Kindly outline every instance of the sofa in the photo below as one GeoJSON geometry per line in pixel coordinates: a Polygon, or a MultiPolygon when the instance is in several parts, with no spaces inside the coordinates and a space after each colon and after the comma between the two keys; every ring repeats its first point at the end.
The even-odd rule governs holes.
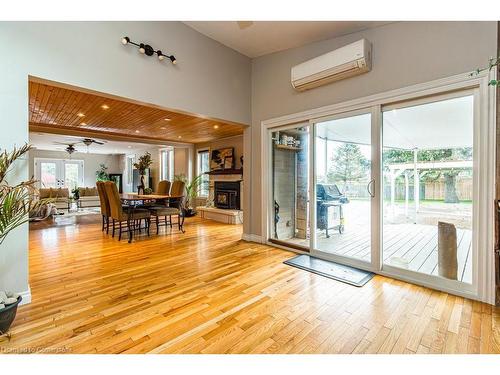
{"type": "Polygon", "coordinates": [[[40,188],[38,192],[39,199],[45,199],[49,198],[52,200],[51,203],[54,204],[57,209],[69,209],[70,205],[70,196],[68,188],[40,188]]]}
{"type": "Polygon", "coordinates": [[[97,188],[95,187],[80,187],[78,188],[79,192],[79,198],[78,202],[80,208],[91,207],[98,207],[100,206],[100,202],[97,188]]]}

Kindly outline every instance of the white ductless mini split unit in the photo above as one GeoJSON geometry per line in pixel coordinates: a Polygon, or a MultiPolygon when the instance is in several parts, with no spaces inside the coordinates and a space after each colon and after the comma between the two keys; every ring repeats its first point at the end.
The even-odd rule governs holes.
{"type": "Polygon", "coordinates": [[[360,40],[295,66],[291,70],[291,82],[293,87],[299,91],[303,91],[343,79],[367,72],[371,70],[371,43],[365,39],[360,40]]]}

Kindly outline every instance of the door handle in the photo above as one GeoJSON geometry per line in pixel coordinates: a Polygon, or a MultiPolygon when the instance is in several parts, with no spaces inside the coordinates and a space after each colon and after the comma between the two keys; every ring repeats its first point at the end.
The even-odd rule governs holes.
{"type": "Polygon", "coordinates": [[[367,190],[369,195],[373,198],[375,197],[375,193],[373,188],[373,192],[370,188],[373,186],[374,188],[374,184],[375,180],[373,178],[367,185],[367,190]]]}

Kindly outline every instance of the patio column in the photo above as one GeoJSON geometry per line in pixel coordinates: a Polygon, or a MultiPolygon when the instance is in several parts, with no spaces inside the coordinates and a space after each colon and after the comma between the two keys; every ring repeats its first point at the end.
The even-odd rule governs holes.
{"type": "Polygon", "coordinates": [[[417,160],[418,150],[416,147],[414,150],[414,193],[415,213],[415,217],[414,222],[417,223],[417,216],[419,209],[419,174],[417,166],[417,160]]]}
{"type": "Polygon", "coordinates": [[[395,216],[395,172],[392,168],[390,171],[390,192],[391,206],[392,218],[396,217],[395,216]]]}
{"type": "Polygon", "coordinates": [[[405,171],[405,215],[408,219],[408,215],[409,197],[409,176],[407,171],[405,171]]]}

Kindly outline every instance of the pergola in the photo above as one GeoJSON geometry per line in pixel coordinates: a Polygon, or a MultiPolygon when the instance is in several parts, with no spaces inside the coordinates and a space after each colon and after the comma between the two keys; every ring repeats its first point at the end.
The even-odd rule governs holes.
{"type": "Polygon", "coordinates": [[[390,189],[391,211],[393,218],[395,215],[395,182],[397,178],[404,173],[405,181],[405,216],[408,217],[409,197],[409,171],[413,171],[414,179],[414,199],[415,205],[414,209],[415,213],[415,223],[416,221],[420,203],[420,191],[419,187],[420,181],[420,170],[434,170],[461,169],[472,168],[473,164],[472,160],[464,161],[453,161],[431,162],[417,162],[417,149],[414,149],[414,163],[402,163],[390,164],[387,166],[389,169],[388,176],[390,183],[390,189]]]}
{"type": "MultiPolygon", "coordinates": [[[[418,151],[426,150],[450,149],[472,147],[473,143],[473,96],[465,96],[434,102],[389,110],[383,112],[383,150],[395,149],[413,152],[413,162],[385,165],[389,169],[388,174],[391,187],[391,207],[394,214],[395,200],[395,179],[404,173],[405,177],[405,211],[408,216],[409,184],[411,170],[415,178],[415,186],[419,187],[420,171],[425,170],[460,168],[472,168],[473,161],[452,161],[418,162],[418,151]]],[[[362,145],[371,145],[371,118],[369,113],[330,121],[319,124],[317,131],[317,136],[338,142],[344,142],[362,145]]],[[[414,188],[415,217],[418,213],[420,200],[419,189],[414,188]]]]}

